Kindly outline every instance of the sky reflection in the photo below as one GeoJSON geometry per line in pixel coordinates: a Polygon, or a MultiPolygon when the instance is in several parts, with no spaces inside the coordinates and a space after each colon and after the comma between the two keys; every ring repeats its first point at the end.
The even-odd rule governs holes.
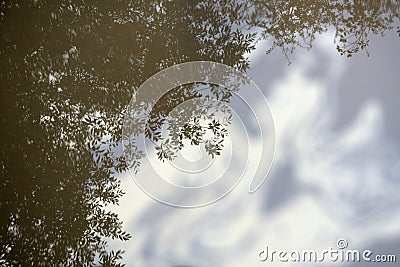
{"type": "MultiPolygon", "coordinates": [[[[399,69],[400,55],[397,51],[398,41],[392,32],[385,38],[372,38],[369,59],[364,53],[359,53],[349,60],[337,54],[332,43],[333,34],[328,32],[319,38],[311,51],[297,50],[291,59],[292,63],[289,67],[285,58],[278,50],[265,57],[263,42],[251,55],[251,68],[247,73],[264,92],[270,104],[275,121],[277,146],[276,158],[269,177],[259,191],[252,195],[246,193],[248,182],[243,182],[225,198],[215,204],[198,209],[186,210],[172,208],[156,202],[139,190],[128,175],[121,177],[125,194],[116,210],[133,238],[126,243],[112,243],[117,247],[125,250],[124,262],[129,266],[197,266],[218,267],[266,266],[257,259],[257,253],[267,245],[276,249],[309,249],[322,250],[335,245],[338,238],[346,238],[353,249],[376,249],[382,252],[394,254],[398,252],[400,233],[400,212],[397,208],[400,203],[400,167],[398,107],[400,77],[394,72],[399,69]]],[[[295,266],[314,266],[309,263],[300,263],[295,266]]],[[[281,266],[292,266],[287,263],[281,266]]]]}

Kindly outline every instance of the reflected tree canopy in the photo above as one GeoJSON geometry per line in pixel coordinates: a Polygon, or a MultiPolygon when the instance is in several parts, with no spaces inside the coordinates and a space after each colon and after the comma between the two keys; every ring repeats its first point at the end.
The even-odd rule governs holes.
{"type": "Polygon", "coordinates": [[[238,20],[232,17],[232,13],[240,11],[241,5],[208,2],[114,1],[60,1],[21,1],[17,2],[3,2],[1,8],[1,94],[2,108],[1,177],[1,248],[0,261],[2,265],[60,265],[77,266],[98,263],[106,265],[117,264],[122,252],[106,252],[107,238],[129,239],[130,235],[122,231],[117,215],[106,211],[105,205],[116,204],[122,194],[116,174],[126,171],[125,159],[116,151],[121,139],[122,116],[124,107],[128,104],[134,90],[150,76],[165,67],[184,61],[206,59],[225,63],[244,70],[248,65],[242,54],[249,51],[254,36],[232,29],[238,20]]]}
{"type": "MultiPolygon", "coordinates": [[[[310,48],[318,34],[332,28],[336,30],[337,51],[348,56],[368,47],[370,33],[382,34],[394,27],[399,17],[399,1],[324,1],[320,0],[224,1],[37,1],[2,1],[0,15],[1,41],[1,139],[0,162],[1,183],[0,190],[1,206],[0,231],[1,241],[0,264],[7,266],[101,265],[118,266],[122,255],[122,251],[111,251],[106,248],[108,238],[128,240],[131,235],[123,231],[121,222],[116,214],[107,211],[106,206],[116,204],[123,194],[117,175],[126,171],[132,162],[127,162],[121,152],[122,124],[128,102],[139,86],[149,77],[164,68],[182,62],[200,60],[220,62],[244,71],[250,66],[245,55],[253,50],[257,40],[270,38],[273,42],[271,49],[278,47],[287,55],[297,47],[310,48]]],[[[230,114],[226,107],[231,96],[229,90],[212,85],[194,84],[175,88],[157,103],[157,109],[151,110],[149,124],[143,130],[148,138],[159,144],[159,160],[173,160],[174,154],[182,148],[182,139],[188,139],[194,145],[205,144],[211,157],[218,155],[222,147],[218,145],[226,134],[225,128],[230,122],[230,114]],[[194,98],[198,103],[180,117],[178,112],[171,118],[171,111],[181,103],[194,98]],[[163,124],[169,125],[170,138],[160,138],[160,130],[163,124]],[[205,138],[205,131],[212,131],[211,139],[205,138]]],[[[145,105],[128,112],[143,112],[145,105]]]]}
{"type": "Polygon", "coordinates": [[[316,36],[332,28],[336,33],[335,37],[336,49],[342,55],[349,57],[361,50],[365,50],[368,55],[369,38],[371,34],[379,34],[383,35],[387,31],[393,29],[397,23],[397,31],[400,36],[400,30],[398,23],[400,8],[400,3],[395,0],[360,0],[346,1],[324,0],[283,0],[261,1],[254,0],[250,5],[253,11],[249,13],[249,25],[258,27],[262,30],[261,37],[265,39],[271,38],[273,42],[272,46],[267,52],[271,52],[274,48],[279,47],[287,57],[287,54],[293,52],[296,47],[311,48],[316,36]]]}
{"type": "Polygon", "coordinates": [[[143,130],[136,133],[144,132],[147,138],[148,138],[157,144],[158,156],[160,160],[173,160],[177,152],[183,148],[183,140],[189,140],[191,145],[199,145],[203,143],[208,154],[212,157],[219,155],[222,148],[222,141],[228,133],[225,127],[230,124],[232,117],[231,111],[228,106],[229,100],[232,94],[232,89],[223,88],[218,85],[197,83],[182,85],[171,90],[155,103],[153,103],[153,108],[149,110],[137,108],[132,108],[135,112],[131,115],[136,121],[129,122],[132,125],[143,126],[143,130]],[[165,126],[167,134],[162,135],[162,127],[165,126]],[[188,101],[193,101],[188,105],[178,106],[188,101]],[[140,110],[142,114],[137,116],[136,110],[140,110]],[[144,118],[149,118],[145,122],[144,118]],[[205,136],[211,136],[206,139],[205,136]]]}

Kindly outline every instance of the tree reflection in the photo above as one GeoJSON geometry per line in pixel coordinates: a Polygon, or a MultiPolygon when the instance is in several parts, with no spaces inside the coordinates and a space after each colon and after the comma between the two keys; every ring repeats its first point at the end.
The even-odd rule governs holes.
{"type": "MultiPolygon", "coordinates": [[[[136,173],[140,164],[141,158],[145,156],[143,149],[138,148],[135,140],[141,133],[155,144],[159,160],[163,161],[167,160],[171,161],[175,159],[178,153],[184,146],[184,141],[187,140],[192,145],[197,146],[204,145],[205,151],[213,158],[219,155],[223,147],[223,142],[228,134],[227,128],[232,120],[232,115],[229,106],[230,99],[234,90],[231,88],[227,89],[217,85],[200,83],[194,83],[179,86],[170,90],[157,101],[155,93],[145,97],[151,101],[145,103],[141,102],[128,108],[125,117],[125,134],[123,137],[125,141],[125,152],[130,166],[136,173]]],[[[148,90],[144,94],[149,94],[148,90]]]]}
{"type": "MultiPolygon", "coordinates": [[[[296,47],[311,48],[313,42],[318,35],[330,29],[334,29],[336,33],[335,37],[336,49],[342,55],[349,57],[360,50],[365,50],[368,55],[369,34],[379,34],[384,35],[386,31],[393,29],[396,19],[398,23],[400,8],[400,3],[395,0],[382,0],[378,1],[370,0],[337,1],[331,0],[274,0],[270,1],[256,0],[250,0],[250,5],[253,11],[249,13],[248,24],[262,29],[261,38],[271,38],[273,42],[272,46],[266,53],[270,53],[273,49],[277,47],[281,49],[288,59],[288,53],[293,52],[296,47]]],[[[400,36],[400,28],[397,26],[397,31],[400,36]]]]}
{"type": "Polygon", "coordinates": [[[123,112],[134,90],[150,76],[165,67],[184,61],[205,59],[225,63],[244,70],[249,65],[243,54],[251,50],[254,35],[242,33],[233,29],[233,25],[239,21],[232,14],[243,8],[235,3],[171,1],[87,1],[69,2],[22,1],[1,2],[1,99],[2,103],[1,168],[1,250],[0,259],[1,265],[52,265],[79,266],[97,264],[117,266],[122,252],[107,251],[107,238],[126,240],[131,236],[123,231],[117,215],[106,210],[105,205],[117,204],[122,192],[116,175],[126,170],[126,163],[118,148],[120,147],[123,112]]]}
{"type": "MultiPolygon", "coordinates": [[[[130,235],[122,230],[122,225],[116,214],[106,211],[106,205],[117,204],[122,193],[117,175],[127,170],[132,162],[140,162],[140,150],[136,154],[136,161],[128,162],[121,154],[122,124],[127,104],[133,93],[151,75],[166,67],[186,61],[201,60],[220,62],[245,71],[249,66],[245,54],[253,50],[257,35],[255,29],[262,29],[261,38],[272,38],[273,48],[278,47],[286,54],[301,46],[310,47],[317,35],[331,27],[336,28],[338,49],[341,54],[349,56],[367,47],[370,33],[383,33],[393,28],[395,18],[399,19],[399,3],[395,1],[328,1],[316,0],[230,1],[91,1],[39,1],[2,1],[0,23],[1,33],[1,143],[0,158],[1,166],[0,207],[1,265],[78,266],[95,264],[118,265],[122,251],[107,251],[107,238],[129,239],[130,235]]],[[[230,114],[226,107],[231,96],[229,90],[203,84],[193,84],[176,88],[157,103],[157,108],[150,111],[150,121],[145,128],[139,128],[158,145],[160,160],[172,160],[176,152],[182,148],[182,139],[188,139],[194,145],[204,143],[210,156],[217,156],[222,148],[219,144],[226,136],[225,128],[230,122],[230,114]],[[170,116],[180,103],[192,99],[197,102],[190,110],[170,116]],[[160,130],[163,125],[168,125],[169,137],[161,138],[160,130]],[[205,138],[205,131],[212,131],[212,138],[205,138]],[[218,112],[223,115],[216,119],[218,112]]],[[[135,111],[142,113],[144,105],[135,111]]]]}

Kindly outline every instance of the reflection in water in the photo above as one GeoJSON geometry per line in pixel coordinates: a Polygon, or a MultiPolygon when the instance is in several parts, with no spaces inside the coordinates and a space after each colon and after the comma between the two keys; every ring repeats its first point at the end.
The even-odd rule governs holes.
{"type": "MultiPolygon", "coordinates": [[[[127,170],[125,158],[121,156],[121,131],[124,109],[135,90],[150,76],[163,68],[182,62],[196,60],[217,61],[245,71],[249,66],[244,55],[254,48],[256,34],[251,32],[261,29],[261,38],[268,38],[286,54],[296,47],[310,47],[317,34],[333,26],[337,31],[337,51],[349,56],[367,47],[370,33],[382,33],[394,26],[394,18],[399,17],[399,1],[301,1],[250,1],[114,1],[90,2],[2,1],[0,14],[1,42],[1,149],[0,162],[1,184],[0,188],[1,208],[0,228],[1,244],[0,264],[5,265],[83,265],[96,262],[106,265],[116,265],[121,257],[121,252],[107,252],[107,238],[129,239],[129,235],[122,231],[120,222],[116,214],[105,211],[104,205],[117,203],[122,194],[116,174],[127,170]]],[[[199,144],[204,141],[203,128],[197,128],[198,110],[192,110],[186,123],[171,131],[176,146],[171,147],[173,154],[161,149],[161,158],[170,159],[181,146],[181,136],[199,144]]],[[[160,109],[153,111],[147,134],[158,143],[157,132],[170,108],[179,104],[178,100],[170,105],[160,105],[160,109]]],[[[201,83],[190,87],[178,88],[170,94],[187,99],[198,95],[192,88],[202,88],[201,83]]],[[[222,148],[211,142],[208,152],[216,156],[222,148]]],[[[207,94],[214,94],[215,87],[211,86],[198,105],[207,104],[207,94]]],[[[230,98],[229,94],[223,94],[219,103],[221,109],[230,98]]],[[[215,135],[222,137],[224,126],[215,135]]],[[[214,129],[223,122],[216,120],[214,129]]],[[[229,113],[224,113],[226,117],[229,125],[229,113]]]]}
{"type": "MultiPolygon", "coordinates": [[[[212,157],[219,155],[222,148],[222,143],[225,137],[228,133],[226,127],[231,123],[232,117],[231,112],[228,106],[229,100],[232,93],[230,88],[229,90],[213,84],[196,83],[194,84],[187,84],[179,86],[165,93],[161,98],[157,99],[158,92],[150,92],[150,87],[143,90],[147,97],[136,95],[135,98],[140,100],[135,101],[135,105],[130,105],[126,112],[126,119],[125,123],[127,133],[132,134],[132,137],[127,136],[123,138],[134,139],[140,134],[145,134],[145,137],[150,139],[156,146],[158,156],[160,160],[174,160],[179,152],[183,147],[183,143],[187,140],[193,145],[197,146],[204,145],[206,152],[212,157]],[[185,102],[191,103],[184,105],[185,102]]],[[[129,166],[134,168],[135,173],[140,163],[139,158],[144,157],[144,152],[138,149],[134,140],[125,146],[125,152],[131,157],[129,166]]],[[[153,89],[157,91],[158,87],[153,89]]]]}
{"type": "Polygon", "coordinates": [[[236,4],[227,5],[205,2],[134,1],[82,2],[72,3],[68,1],[55,2],[33,1],[5,2],[1,4],[1,67],[2,135],[1,160],[2,164],[1,203],[1,264],[16,265],[83,265],[95,262],[111,265],[118,262],[121,252],[106,252],[107,238],[129,239],[129,235],[123,232],[117,215],[104,210],[105,204],[116,204],[122,194],[116,174],[126,170],[125,160],[121,153],[121,131],[124,107],[128,104],[132,92],[150,76],[159,70],[182,61],[206,59],[245,69],[248,64],[243,55],[251,49],[254,36],[235,31],[232,26],[241,20],[233,12],[243,12],[242,8],[236,4]]]}
{"type": "MultiPolygon", "coordinates": [[[[330,28],[334,28],[336,33],[335,37],[336,49],[342,55],[349,57],[360,50],[364,50],[368,53],[369,38],[371,34],[383,34],[394,27],[393,22],[399,19],[400,9],[400,3],[395,0],[384,0],[380,1],[370,0],[338,1],[304,0],[275,0],[271,1],[250,1],[254,10],[250,15],[249,23],[262,29],[261,34],[262,38],[269,38],[273,41],[272,46],[267,52],[271,52],[274,48],[279,47],[287,58],[289,52],[293,52],[296,47],[302,47],[310,49],[315,38],[320,34],[330,28]]],[[[397,26],[397,30],[400,36],[400,28],[397,26]]]]}
{"type": "Polygon", "coordinates": [[[254,169],[254,177],[249,186],[249,192],[253,193],[261,186],[269,170],[274,154],[274,126],[271,112],[265,98],[257,86],[245,75],[234,68],[216,62],[196,61],[176,65],[168,68],[151,77],[137,90],[127,108],[124,119],[123,136],[124,149],[133,178],[142,189],[157,200],[170,205],[182,207],[197,207],[212,203],[229,193],[240,180],[246,169],[250,161],[258,164],[254,169]],[[173,177],[184,174],[168,168],[170,164],[160,164],[160,160],[172,161],[175,167],[177,154],[183,147],[185,142],[204,150],[200,159],[192,163],[188,160],[180,160],[179,169],[192,179],[202,180],[206,177],[219,178],[209,184],[198,187],[182,187],[177,184],[165,183],[165,176],[173,177]],[[233,165],[230,159],[235,154],[246,155],[245,160],[233,165]],[[264,108],[256,111],[253,110],[254,98],[264,102],[264,108]],[[221,159],[226,170],[215,175],[215,166],[221,159]],[[177,201],[177,196],[189,194],[191,199],[177,201]],[[220,154],[226,143],[230,144],[227,153],[220,154]],[[198,87],[193,81],[211,85],[198,87]],[[233,131],[227,129],[231,124],[239,130],[233,131]],[[248,137],[249,131],[256,129],[252,134],[251,143],[248,137]],[[185,91],[180,85],[189,85],[189,91],[185,91]],[[169,89],[178,87],[178,93],[169,89]],[[147,167],[139,170],[139,165],[146,165],[147,167]],[[154,154],[157,154],[158,161],[153,159],[154,154]],[[255,150],[254,143],[258,143],[255,150]]]}

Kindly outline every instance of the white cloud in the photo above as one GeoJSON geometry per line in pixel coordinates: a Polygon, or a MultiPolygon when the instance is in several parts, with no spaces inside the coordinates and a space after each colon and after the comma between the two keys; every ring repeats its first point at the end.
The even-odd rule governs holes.
{"type": "MultiPolygon", "coordinates": [[[[277,144],[276,162],[272,169],[279,168],[289,162],[293,168],[293,179],[295,183],[286,185],[290,187],[297,186],[295,195],[287,202],[271,212],[265,213],[266,196],[273,188],[250,195],[246,194],[248,183],[242,183],[226,198],[210,206],[198,209],[184,210],[168,207],[156,202],[139,190],[130,178],[124,177],[123,187],[127,193],[117,211],[124,221],[127,229],[133,233],[133,239],[120,247],[126,251],[125,258],[128,266],[166,266],[171,265],[212,266],[266,266],[257,260],[257,252],[267,244],[276,249],[325,249],[334,245],[339,236],[348,238],[352,248],[395,234],[399,235],[400,212],[391,207],[399,204],[398,194],[400,187],[398,172],[392,172],[396,165],[399,170],[399,156],[382,137],[383,114],[380,102],[372,101],[365,103],[354,121],[345,128],[332,131],[338,107],[332,91],[345,71],[345,63],[338,55],[324,48],[325,40],[332,37],[329,32],[313,49],[327,57],[322,66],[329,70],[326,75],[313,77],[306,74],[309,68],[319,67],[321,63],[314,57],[316,52],[300,54],[298,61],[287,68],[284,76],[274,84],[268,98],[275,119],[277,144]]],[[[262,47],[253,54],[261,57],[262,47]]],[[[263,187],[272,186],[271,182],[267,180],[263,187]]],[[[268,63],[259,61],[255,68],[268,63]]],[[[272,177],[276,181],[284,177],[272,177]]]]}

